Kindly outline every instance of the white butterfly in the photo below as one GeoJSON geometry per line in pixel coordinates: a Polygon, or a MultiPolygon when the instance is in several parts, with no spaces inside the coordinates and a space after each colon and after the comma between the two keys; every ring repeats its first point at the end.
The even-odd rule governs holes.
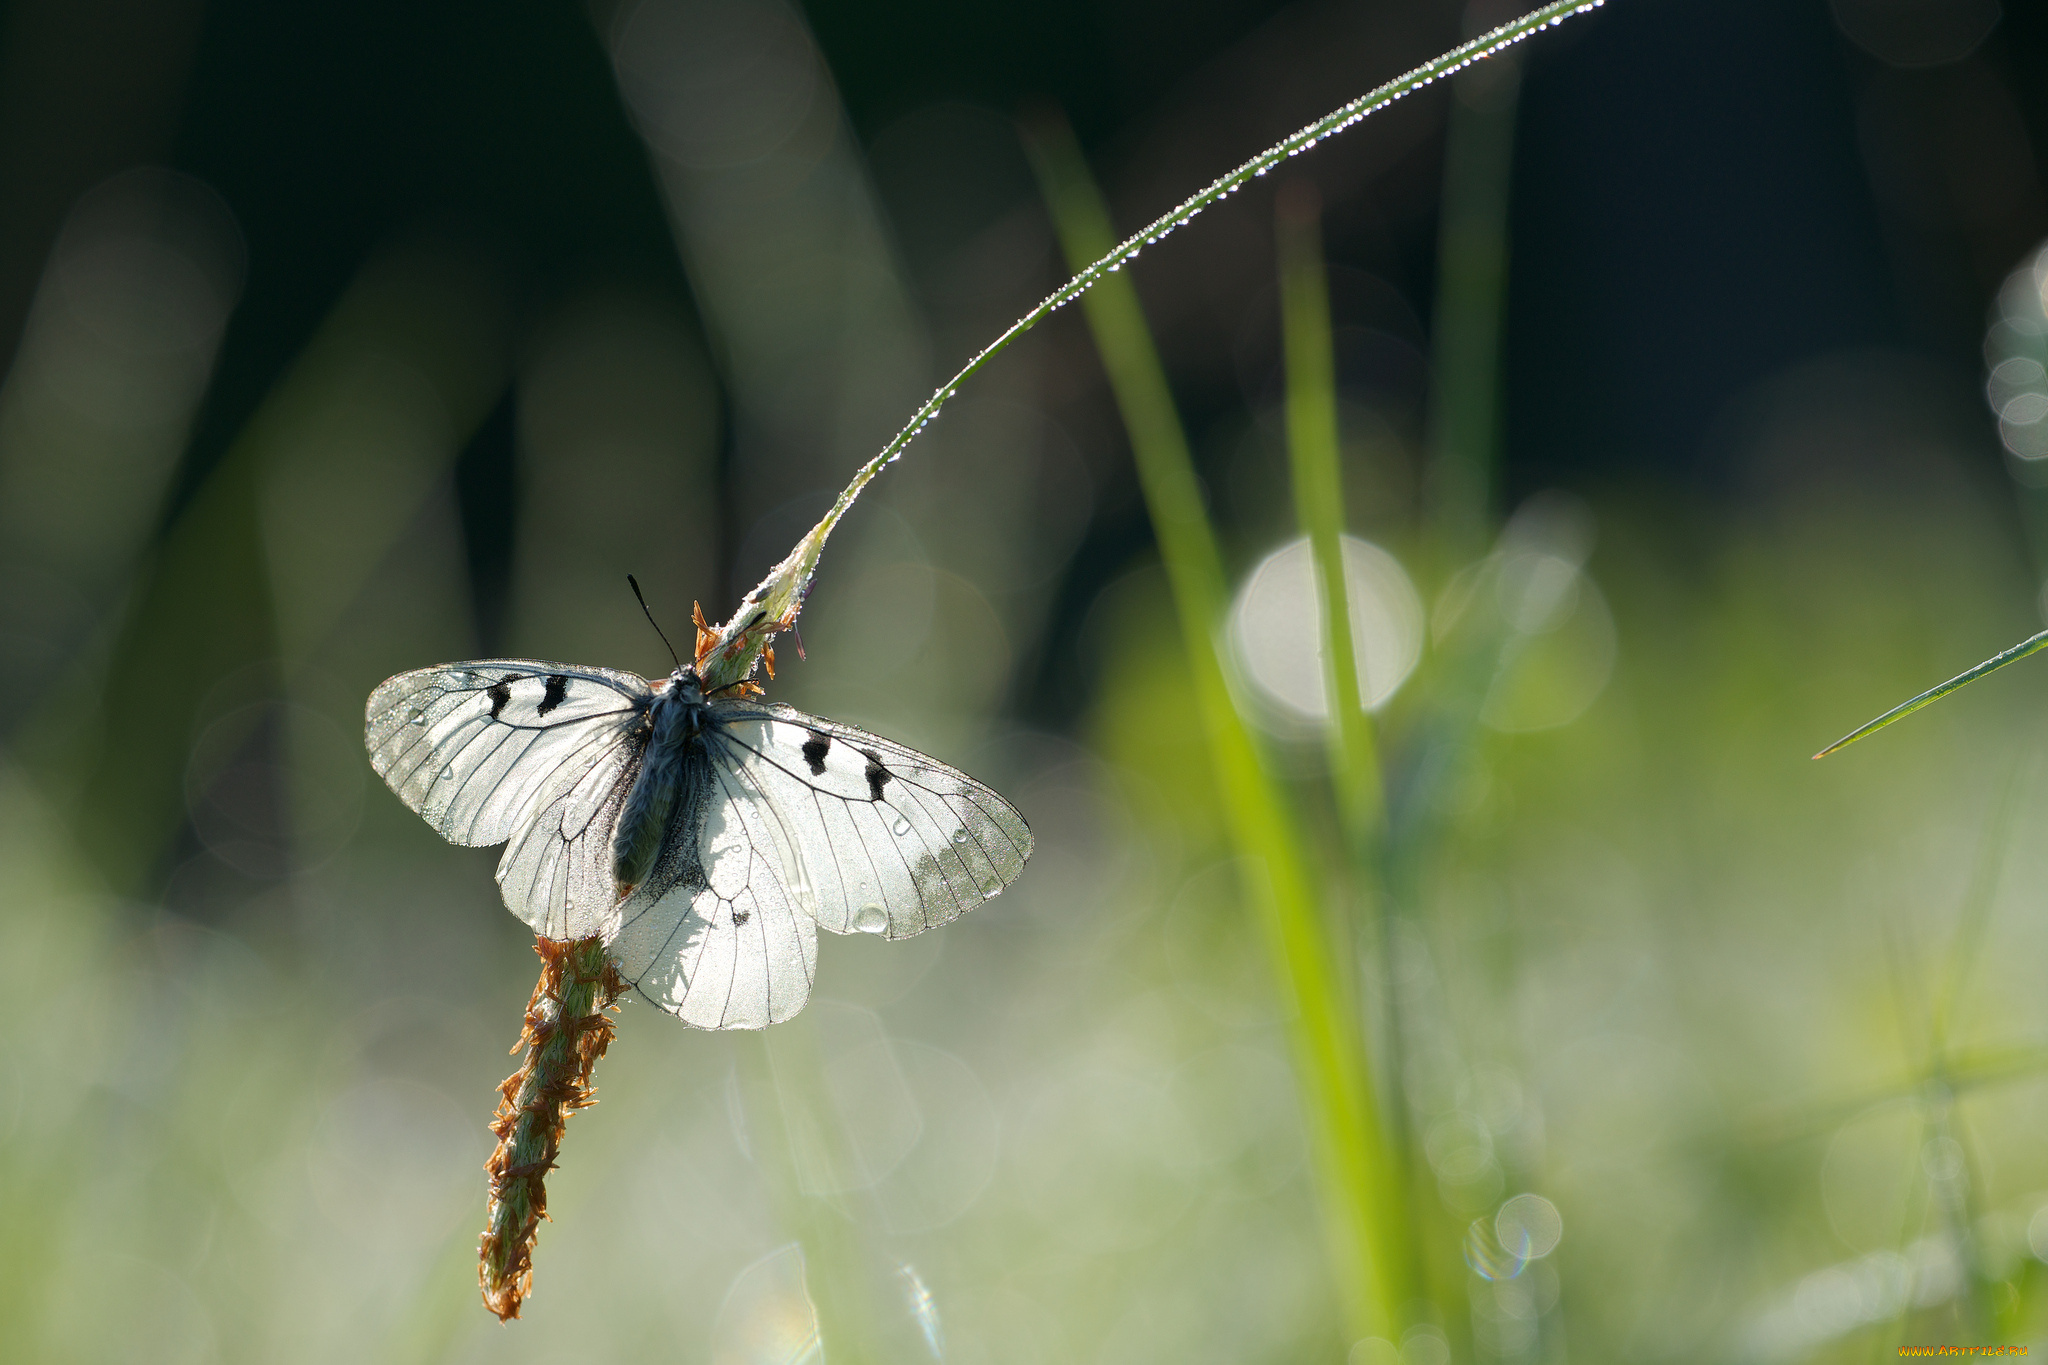
{"type": "Polygon", "coordinates": [[[907,937],[960,916],[1016,879],[1032,849],[1032,836],[1018,811],[988,787],[925,755],[866,732],[749,698],[736,686],[706,696],[696,668],[684,665],[655,685],[631,672],[522,660],[450,664],[397,675],[376,688],[367,705],[366,740],[374,768],[402,800],[452,843],[474,847],[508,843],[496,874],[507,907],[539,934],[558,941],[601,935],[624,977],[643,998],[698,1028],[760,1028],[798,1013],[816,975],[817,929],[907,937]]]}

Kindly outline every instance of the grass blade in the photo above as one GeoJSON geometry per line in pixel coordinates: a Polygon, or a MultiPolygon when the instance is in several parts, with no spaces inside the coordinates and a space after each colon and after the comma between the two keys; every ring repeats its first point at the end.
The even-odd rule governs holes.
{"type": "Polygon", "coordinates": [[[2048,648],[2048,631],[2043,631],[1886,712],[1813,755],[1814,760],[1823,758],[1919,709],[2008,664],[2048,648]]]}

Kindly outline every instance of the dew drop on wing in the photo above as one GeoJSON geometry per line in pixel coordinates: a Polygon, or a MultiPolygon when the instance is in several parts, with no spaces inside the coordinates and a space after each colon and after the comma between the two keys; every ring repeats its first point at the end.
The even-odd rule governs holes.
{"type": "Polygon", "coordinates": [[[424,710],[420,709],[416,709],[409,714],[408,721],[415,726],[424,726],[426,723],[426,718],[424,710]]]}
{"type": "Polygon", "coordinates": [[[911,828],[910,824],[906,819],[899,817],[894,824],[893,831],[898,837],[909,835],[911,828]]]}
{"type": "Polygon", "coordinates": [[[454,768],[452,763],[443,768],[440,775],[443,780],[452,780],[455,774],[454,768]]]}
{"type": "Polygon", "coordinates": [[[860,932],[873,934],[883,932],[887,927],[888,920],[885,909],[879,904],[870,902],[859,907],[853,918],[853,927],[860,932]]]}
{"type": "Polygon", "coordinates": [[[963,826],[953,831],[951,837],[951,841],[957,845],[964,845],[968,840],[968,833],[965,827],[963,826]]]}

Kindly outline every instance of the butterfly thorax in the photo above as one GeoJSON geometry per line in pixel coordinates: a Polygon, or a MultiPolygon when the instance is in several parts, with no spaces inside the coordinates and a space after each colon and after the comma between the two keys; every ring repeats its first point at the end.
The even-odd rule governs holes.
{"type": "Polygon", "coordinates": [[[679,667],[648,705],[646,741],[639,772],[623,804],[613,840],[614,879],[621,899],[644,883],[659,854],[685,784],[693,743],[710,723],[711,712],[694,669],[679,667]]]}

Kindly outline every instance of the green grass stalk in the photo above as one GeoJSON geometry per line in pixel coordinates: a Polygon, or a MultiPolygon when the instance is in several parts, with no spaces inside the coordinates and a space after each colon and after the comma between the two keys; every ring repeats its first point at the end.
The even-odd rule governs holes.
{"type": "MultiPolygon", "coordinates": [[[[1327,278],[1320,229],[1321,200],[1311,181],[1285,184],[1276,198],[1276,233],[1285,358],[1288,449],[1298,523],[1310,543],[1319,596],[1324,684],[1331,708],[1326,751],[1348,860],[1355,917],[1380,972],[1374,996],[1381,1004],[1367,1025],[1379,1039],[1379,1055],[1397,1075],[1400,1068],[1400,1032],[1385,971],[1392,955],[1385,865],[1386,805],[1374,723],[1365,710],[1359,687],[1359,643],[1353,636],[1341,539],[1345,516],[1337,394],[1327,278]]],[[[1386,1206],[1379,1210],[1382,1246],[1407,1248],[1410,1281],[1423,1281],[1410,1180],[1408,1135],[1398,1116],[1398,1085],[1373,1097],[1390,1118],[1384,1154],[1390,1174],[1386,1206]]]]}
{"type": "Polygon", "coordinates": [[[831,1192],[850,1188],[851,1159],[841,1123],[833,1109],[826,1086],[827,1067],[819,1051],[816,1011],[807,1011],[761,1034],[758,1046],[751,1047],[758,1081],[748,1101],[748,1124],[759,1136],[753,1150],[766,1178],[780,1223],[795,1237],[804,1254],[806,1286],[816,1315],[820,1342],[828,1360],[855,1365],[888,1359],[878,1335],[872,1291],[864,1270],[861,1233],[842,1195],[831,1192]],[[826,1189],[806,1189],[805,1171],[826,1189]]]}
{"type": "Polygon", "coordinates": [[[2013,840],[2023,778],[2030,776],[2029,765],[2015,764],[1993,805],[1984,833],[1929,1009],[1929,1043],[1936,1062],[1945,1069],[1952,1047],[1957,1011],[1966,998],[1965,988],[1980,956],[1998,886],[2013,840]]]}
{"type": "Polygon", "coordinates": [[[1918,1092],[1931,1140],[1956,1140],[1965,1165],[1961,1181],[1932,1181],[1952,1238],[1968,1271],[1962,1285],[1962,1315],[1981,1339],[1993,1339],[1996,1294],[1992,1292],[2000,1277],[1991,1273],[1980,1228],[1985,1209],[1982,1201],[1983,1173],[1971,1149],[1950,1071],[1956,1016],[1982,946],[2001,876],[2010,852],[2025,764],[2015,764],[1991,810],[1938,979],[1933,984],[1928,1008],[1925,1082],[1918,1092]]]}
{"type": "Polygon", "coordinates": [[[1448,559],[1447,569],[1484,551],[1499,448],[1501,350],[1508,272],[1508,220],[1519,71],[1517,58],[1510,54],[1455,76],[1448,115],[1439,234],[1439,271],[1435,306],[1430,468],[1426,486],[1437,551],[1448,559]]]}
{"type": "MultiPolygon", "coordinates": [[[[1231,699],[1217,640],[1227,595],[1221,557],[1197,483],[1183,429],[1139,301],[1127,278],[1107,279],[1085,299],[1085,311],[1124,420],[1186,646],[1191,680],[1231,837],[1239,853],[1266,871],[1246,886],[1282,992],[1291,1003],[1288,1036],[1311,1146],[1332,1266],[1350,1335],[1399,1340],[1410,1298],[1407,1249],[1389,1212],[1398,1207],[1399,1180],[1384,1137],[1341,959],[1331,940],[1299,826],[1262,760],[1257,743],[1231,699]]],[[[1033,127],[1027,142],[1064,249],[1072,263],[1097,259],[1114,240],[1106,207],[1066,126],[1051,120],[1033,127]]]]}
{"type": "Polygon", "coordinates": [[[1329,731],[1333,783],[1348,839],[1356,853],[1366,853],[1384,824],[1384,798],[1373,726],[1362,705],[1358,683],[1357,644],[1352,635],[1341,540],[1344,516],[1334,362],[1326,276],[1319,225],[1320,200],[1309,181],[1286,184],[1277,199],[1276,216],[1286,368],[1286,420],[1291,471],[1298,521],[1309,539],[1320,596],[1323,673],[1333,721],[1329,731]]]}

